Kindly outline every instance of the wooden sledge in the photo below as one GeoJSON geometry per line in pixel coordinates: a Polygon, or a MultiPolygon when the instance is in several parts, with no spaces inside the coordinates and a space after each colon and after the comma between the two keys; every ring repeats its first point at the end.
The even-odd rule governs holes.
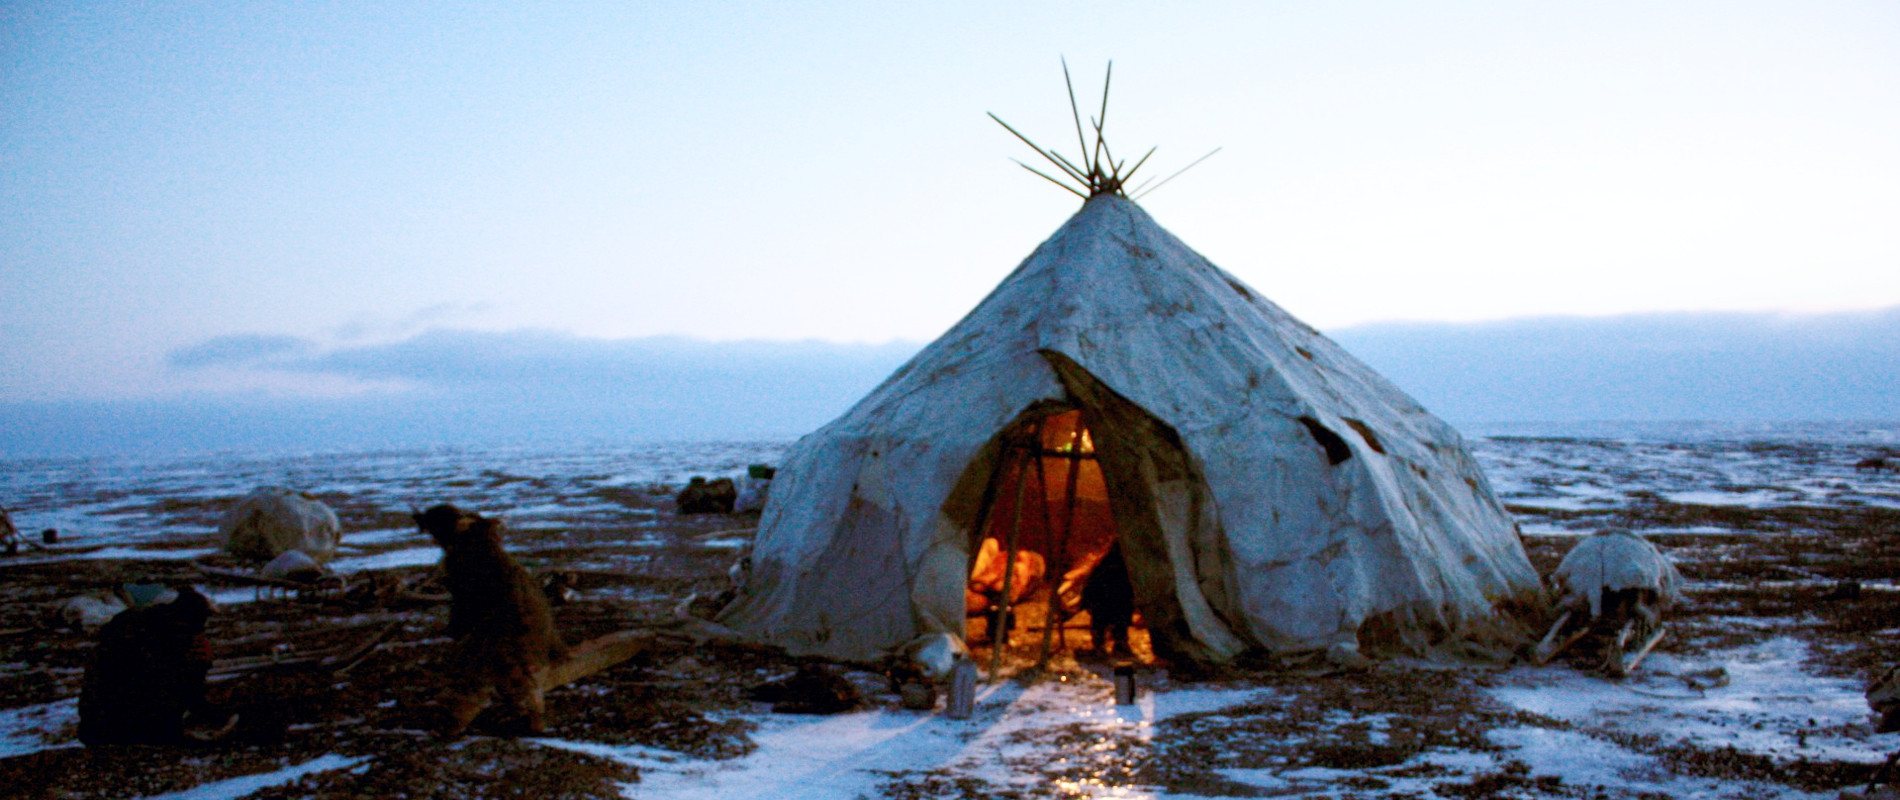
{"type": "Polygon", "coordinates": [[[207,680],[218,681],[261,670],[291,667],[336,673],[347,671],[365,659],[400,626],[401,622],[389,622],[358,642],[292,655],[269,655],[215,660],[207,676],[207,680]]]}
{"type": "MultiPolygon", "coordinates": [[[[1666,634],[1666,624],[1659,622],[1632,653],[1629,648],[1630,639],[1636,632],[1636,620],[1628,620],[1620,627],[1611,645],[1603,667],[1605,673],[1613,677],[1622,678],[1635,670],[1666,634]]],[[[1552,626],[1546,635],[1533,650],[1530,659],[1534,665],[1543,666],[1591,633],[1594,627],[1588,624],[1582,625],[1567,635],[1563,634],[1564,628],[1573,618],[1573,612],[1565,612],[1552,626]]]]}
{"type": "Polygon", "coordinates": [[[291,594],[302,597],[307,594],[318,596],[341,592],[348,584],[341,575],[327,574],[310,582],[264,576],[253,571],[210,564],[195,560],[192,565],[208,580],[255,587],[260,598],[265,598],[274,593],[291,594]]]}

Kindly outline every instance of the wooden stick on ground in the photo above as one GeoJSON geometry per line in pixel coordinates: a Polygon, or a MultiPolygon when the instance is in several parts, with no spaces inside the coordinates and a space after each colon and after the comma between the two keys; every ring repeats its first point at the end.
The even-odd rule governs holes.
{"type": "Polygon", "coordinates": [[[652,634],[644,630],[625,630],[591,639],[572,648],[567,659],[550,667],[541,680],[543,690],[550,690],[608,669],[632,658],[650,647],[652,634]]]}
{"type": "Polygon", "coordinates": [[[1571,620],[1573,613],[1567,611],[1554,623],[1547,634],[1533,651],[1531,660],[1533,664],[1541,666],[1547,663],[1557,655],[1582,638],[1589,630],[1587,625],[1560,643],[1557,638],[1565,625],[1571,620]]]}
{"type": "Polygon", "coordinates": [[[1655,630],[1645,641],[1632,656],[1625,658],[1621,663],[1621,669],[1626,674],[1635,670],[1645,658],[1663,638],[1666,632],[1666,627],[1659,624],[1655,630]]]}
{"type": "Polygon", "coordinates": [[[1627,620],[1618,629],[1610,644],[1604,666],[1605,671],[1613,677],[1621,678],[1627,674],[1624,665],[1625,653],[1635,626],[1635,620],[1627,620]]]}

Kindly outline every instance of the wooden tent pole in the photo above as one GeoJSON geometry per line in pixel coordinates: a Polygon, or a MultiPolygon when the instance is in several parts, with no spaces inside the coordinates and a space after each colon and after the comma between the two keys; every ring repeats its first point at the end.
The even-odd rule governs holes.
{"type": "MultiPolygon", "coordinates": [[[[1043,534],[1045,546],[1053,545],[1054,541],[1053,521],[1048,504],[1046,474],[1040,424],[1038,424],[1034,452],[1039,505],[1042,515],[1043,534]]],[[[1049,596],[1051,601],[1045,608],[1042,640],[1037,665],[1038,670],[1046,666],[1050,650],[1051,629],[1050,624],[1055,612],[1054,596],[1052,588],[1049,596]]],[[[1060,551],[1051,548],[1045,560],[1044,582],[1054,586],[1048,577],[1061,574],[1049,568],[1060,563],[1060,551]]]]}
{"type": "MultiPolygon", "coordinates": [[[[974,549],[970,557],[970,566],[966,567],[966,593],[968,589],[969,572],[973,569],[976,556],[980,553],[982,543],[988,536],[988,527],[995,500],[998,493],[996,482],[993,477],[985,482],[985,487],[979,502],[978,512],[972,530],[975,535],[974,549]]],[[[994,470],[1006,468],[1009,450],[1008,442],[1004,442],[997,457],[998,463],[994,470]]],[[[967,620],[966,616],[966,628],[962,632],[964,639],[968,640],[967,620]]]]}
{"type": "MultiPolygon", "coordinates": [[[[1066,518],[1062,536],[1062,545],[1066,560],[1067,549],[1072,542],[1078,491],[1079,472],[1083,464],[1089,460],[1080,450],[1086,430],[1085,424],[1079,424],[1072,443],[1070,460],[1071,470],[1066,488],[1066,518]]],[[[1062,630],[1062,647],[1067,650],[1066,623],[1069,616],[1064,608],[1062,619],[1065,626],[1062,630]]]]}
{"type": "MultiPolygon", "coordinates": [[[[1079,416],[1067,455],[1069,470],[1066,477],[1065,520],[1060,538],[1054,544],[1049,584],[1047,609],[1045,615],[1044,634],[1038,668],[1045,668],[1052,651],[1051,640],[1054,629],[1062,629],[1061,648],[1067,650],[1066,631],[1067,612],[1061,606],[1059,587],[1068,569],[1068,547],[1072,537],[1077,490],[1078,475],[1081,462],[1080,446],[1084,427],[1079,416]]],[[[1045,529],[1054,532],[1049,526],[1045,494],[1045,529]]]]}
{"type": "MultiPolygon", "coordinates": [[[[992,654],[989,678],[991,682],[998,680],[1002,654],[1007,642],[1008,620],[1014,573],[1014,557],[1017,550],[1024,497],[1026,493],[1028,473],[1027,465],[1018,466],[1018,475],[1011,527],[1007,536],[1003,562],[1004,573],[1000,596],[991,627],[992,654]]],[[[1039,437],[1040,421],[1031,428],[1031,435],[1039,437]]]]}

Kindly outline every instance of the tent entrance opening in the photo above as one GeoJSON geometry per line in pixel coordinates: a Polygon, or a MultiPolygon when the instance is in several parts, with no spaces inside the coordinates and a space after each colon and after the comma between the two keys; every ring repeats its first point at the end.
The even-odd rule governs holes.
{"type": "Polygon", "coordinates": [[[1067,409],[1020,421],[1002,436],[1002,446],[972,538],[972,568],[965,596],[970,641],[977,647],[990,647],[989,660],[996,665],[1004,654],[1045,664],[1051,655],[1071,651],[1071,631],[1084,646],[1077,654],[1152,661],[1147,633],[1142,626],[1122,555],[1107,482],[1096,454],[1095,441],[1079,410],[1067,409]]]}

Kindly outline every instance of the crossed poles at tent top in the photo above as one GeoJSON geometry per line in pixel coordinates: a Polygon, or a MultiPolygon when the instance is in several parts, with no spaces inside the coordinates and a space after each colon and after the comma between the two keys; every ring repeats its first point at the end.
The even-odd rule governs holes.
{"type": "Polygon", "coordinates": [[[1108,62],[1100,111],[1089,119],[1094,133],[1094,146],[1090,146],[1085,135],[1069,71],[1064,58],[1062,66],[1081,154],[1078,159],[1086,169],[1051,149],[1046,149],[1036,144],[992,112],[987,115],[1059,169],[1064,178],[1057,178],[1018,160],[1010,159],[1020,166],[1069,192],[1085,199],[1100,195],[1116,195],[1138,200],[1220,151],[1219,147],[1151,186],[1152,177],[1131,189],[1126,185],[1158,148],[1152,147],[1129,168],[1126,161],[1115,161],[1103,135],[1109,91],[1112,78],[1112,61],[1108,62]]]}

